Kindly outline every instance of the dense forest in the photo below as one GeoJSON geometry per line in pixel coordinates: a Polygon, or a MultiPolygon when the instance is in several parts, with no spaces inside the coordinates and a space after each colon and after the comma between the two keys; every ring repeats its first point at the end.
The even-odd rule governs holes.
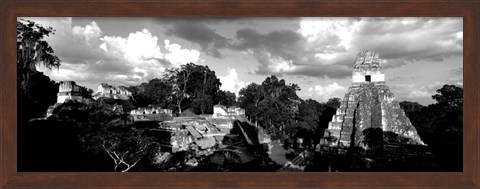
{"type": "MultiPolygon", "coordinates": [[[[138,169],[131,168],[155,154],[157,144],[149,137],[130,127],[125,113],[112,110],[111,105],[98,101],[88,105],[74,102],[65,103],[56,110],[59,121],[50,120],[51,125],[40,126],[27,123],[30,119],[44,117],[48,106],[55,104],[59,84],[35,69],[35,65],[42,64],[51,69],[61,67],[61,61],[43,37],[54,34],[54,28],[40,26],[30,21],[17,21],[17,53],[18,129],[19,171],[42,170],[41,168],[35,169],[35,165],[47,162],[51,163],[51,171],[92,171],[92,162],[98,163],[98,171],[118,171],[141,170],[140,165],[138,169]],[[51,147],[48,161],[35,147],[62,144],[59,148],[51,147]],[[39,158],[35,160],[28,159],[36,154],[39,158]],[[114,164],[106,167],[102,162],[106,162],[110,165],[113,159],[114,164]],[[68,155],[61,154],[68,150],[68,155]]],[[[187,113],[196,114],[213,114],[213,105],[237,106],[243,108],[249,121],[265,129],[272,139],[282,141],[289,139],[293,141],[297,138],[304,138],[304,148],[315,148],[340,104],[340,98],[333,98],[324,103],[311,99],[304,100],[297,96],[297,91],[301,90],[297,84],[288,82],[273,75],[266,77],[261,84],[252,83],[240,90],[238,98],[233,92],[220,90],[221,83],[215,72],[207,66],[188,63],[181,66],[167,69],[163,76],[135,86],[127,87],[132,93],[131,103],[136,107],[144,107],[152,105],[173,110],[177,117],[187,113]]],[[[463,88],[452,85],[444,85],[431,97],[437,102],[424,107],[418,103],[405,101],[400,104],[421,137],[430,148],[435,157],[435,162],[439,171],[462,171],[463,111],[463,88]]]]}

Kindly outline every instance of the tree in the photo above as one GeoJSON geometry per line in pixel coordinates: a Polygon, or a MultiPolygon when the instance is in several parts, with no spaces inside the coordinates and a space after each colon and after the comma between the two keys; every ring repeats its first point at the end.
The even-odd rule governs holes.
{"type": "Polygon", "coordinates": [[[234,93],[227,91],[220,90],[218,94],[218,96],[216,100],[217,104],[220,104],[228,107],[236,105],[236,97],[235,93],[234,93]]]}
{"type": "Polygon", "coordinates": [[[136,165],[141,159],[150,154],[153,154],[158,147],[158,143],[156,143],[152,137],[144,136],[141,131],[133,128],[133,126],[128,124],[128,119],[127,115],[117,113],[113,111],[111,106],[99,102],[89,105],[84,111],[88,113],[86,120],[76,120],[82,130],[82,134],[80,136],[80,140],[84,145],[85,149],[93,151],[97,153],[104,154],[111,158],[114,162],[114,171],[119,171],[124,172],[128,171],[136,165]]]}
{"type": "Polygon", "coordinates": [[[274,75],[271,76],[266,78],[262,83],[262,87],[264,88],[265,94],[273,98],[277,98],[283,101],[284,101],[290,98],[291,99],[299,99],[296,93],[296,91],[300,90],[299,86],[296,84],[286,84],[284,79],[278,80],[278,78],[274,75]]]}
{"type": "Polygon", "coordinates": [[[192,75],[193,80],[192,81],[192,88],[188,92],[194,94],[193,101],[198,102],[191,105],[196,109],[198,113],[204,114],[207,110],[209,113],[213,113],[213,100],[218,98],[219,89],[221,84],[220,81],[215,74],[215,72],[209,69],[208,66],[197,66],[195,70],[192,75]]]}
{"type": "Polygon", "coordinates": [[[171,85],[168,84],[164,81],[160,79],[153,79],[149,81],[149,82],[145,87],[145,94],[147,98],[151,103],[153,105],[164,107],[169,101],[170,100],[170,96],[172,92],[171,85]]]}
{"type": "Polygon", "coordinates": [[[246,115],[255,121],[259,122],[261,126],[265,128],[274,138],[284,138],[287,127],[294,123],[295,117],[298,113],[298,107],[300,103],[300,99],[295,92],[301,89],[295,84],[286,84],[285,80],[281,79],[279,80],[276,76],[272,75],[264,80],[261,85],[253,83],[240,90],[239,105],[246,110],[246,115]]]}
{"type": "Polygon", "coordinates": [[[240,107],[244,108],[246,111],[247,116],[254,117],[256,117],[257,112],[255,111],[257,108],[260,101],[263,100],[264,96],[264,92],[263,88],[259,85],[255,83],[252,83],[247,86],[243,88],[239,91],[239,98],[238,100],[240,107]]]}
{"type": "Polygon", "coordinates": [[[35,66],[40,63],[49,69],[54,68],[58,68],[60,65],[60,59],[54,55],[54,52],[52,48],[43,38],[50,35],[55,31],[50,27],[44,27],[28,20],[19,20],[17,23],[17,81],[18,103],[19,120],[25,121],[31,118],[44,116],[48,106],[54,104],[56,101],[58,89],[58,84],[46,76],[42,73],[37,71],[35,66]]]}
{"type": "MultiPolygon", "coordinates": [[[[165,78],[172,86],[172,98],[180,114],[184,106],[189,107],[193,105],[199,105],[203,103],[198,103],[190,104],[188,103],[195,101],[195,102],[204,101],[208,99],[206,96],[209,95],[212,99],[216,99],[218,94],[221,83],[215,74],[215,72],[209,69],[208,66],[197,65],[193,63],[189,63],[176,68],[171,68],[166,70],[165,78]],[[198,96],[200,99],[195,100],[198,96]]],[[[209,105],[205,110],[213,110],[213,106],[209,105]]],[[[196,109],[200,110],[201,108],[197,106],[196,109]]]]}
{"type": "Polygon", "coordinates": [[[431,104],[423,111],[419,121],[421,122],[420,128],[426,133],[431,132],[431,135],[424,138],[421,136],[432,149],[432,152],[436,157],[437,162],[443,170],[450,171],[462,171],[463,137],[463,88],[452,85],[444,85],[442,88],[437,90],[437,94],[432,96],[433,99],[437,100],[437,104],[431,104]]]}
{"type": "Polygon", "coordinates": [[[54,51],[52,47],[43,39],[44,37],[54,33],[54,29],[50,27],[44,27],[35,23],[36,22],[21,19],[21,20],[17,22],[17,70],[20,76],[19,79],[19,83],[23,90],[24,94],[28,94],[28,88],[29,80],[31,75],[36,72],[35,66],[40,63],[41,63],[46,67],[50,69],[53,68],[58,68],[60,65],[60,59],[54,55],[54,51]]]}
{"type": "Polygon", "coordinates": [[[463,106],[463,88],[455,86],[456,85],[444,85],[442,88],[437,90],[436,92],[439,93],[432,96],[432,98],[436,100],[439,104],[451,106],[463,106]]]}
{"type": "Polygon", "coordinates": [[[332,98],[328,100],[326,104],[327,106],[328,107],[335,110],[339,108],[341,104],[340,99],[338,98],[332,98]]]}
{"type": "Polygon", "coordinates": [[[114,169],[117,173],[117,171],[125,172],[129,170],[133,167],[144,157],[149,154],[154,149],[152,144],[154,144],[152,139],[141,135],[138,131],[125,127],[114,127],[110,129],[108,134],[103,133],[94,137],[94,140],[98,140],[99,144],[97,147],[101,148],[109,157],[113,159],[114,163],[114,169]]]}
{"type": "Polygon", "coordinates": [[[443,171],[462,171],[463,127],[463,89],[460,87],[452,85],[444,85],[443,87],[437,90],[437,94],[431,96],[438,102],[424,107],[417,103],[405,102],[399,103],[404,109],[412,124],[417,130],[422,139],[430,148],[435,156],[435,160],[439,167],[443,171]]]}
{"type": "Polygon", "coordinates": [[[263,98],[263,94],[264,92],[261,86],[255,83],[252,83],[247,86],[243,88],[239,91],[238,104],[241,108],[245,109],[245,113],[247,117],[251,121],[256,123],[257,124],[259,120],[260,112],[259,108],[258,107],[259,103],[263,98]]]}
{"type": "Polygon", "coordinates": [[[323,131],[320,126],[321,122],[321,117],[326,107],[325,105],[320,103],[315,100],[309,99],[302,102],[299,107],[299,112],[295,122],[301,123],[301,127],[298,128],[303,136],[305,142],[311,140],[311,143],[315,145],[318,143],[323,131]]]}
{"type": "Polygon", "coordinates": [[[151,104],[151,100],[147,97],[145,90],[145,86],[149,83],[143,83],[137,86],[129,86],[128,89],[132,94],[132,98],[134,102],[137,107],[145,107],[151,104]]]}
{"type": "Polygon", "coordinates": [[[404,110],[407,115],[413,113],[421,111],[421,110],[426,107],[422,105],[417,102],[403,101],[399,103],[400,107],[404,110]]]}
{"type": "Polygon", "coordinates": [[[432,96],[433,99],[437,100],[437,104],[429,105],[428,107],[430,112],[435,112],[435,119],[432,124],[436,127],[434,129],[438,131],[439,136],[444,136],[448,138],[455,136],[462,136],[463,130],[463,88],[452,85],[444,85],[442,88],[437,90],[437,93],[440,93],[432,96]]]}
{"type": "Polygon", "coordinates": [[[194,100],[193,98],[193,106],[197,109],[199,109],[196,111],[200,111],[201,114],[204,114],[206,110],[210,108],[211,107],[213,107],[213,103],[212,98],[210,95],[203,94],[199,94],[194,100]]]}
{"type": "Polygon", "coordinates": [[[144,107],[150,105],[165,107],[172,101],[172,86],[166,80],[156,78],[151,80],[147,83],[143,83],[137,86],[128,88],[132,91],[132,95],[136,102],[138,106],[144,107]]]}
{"type": "Polygon", "coordinates": [[[167,69],[165,74],[164,76],[172,86],[172,99],[177,107],[179,113],[182,113],[182,101],[189,96],[186,94],[187,85],[190,79],[193,69],[189,69],[195,65],[192,63],[188,63],[190,64],[183,65],[179,68],[174,67],[174,68],[167,69]]]}

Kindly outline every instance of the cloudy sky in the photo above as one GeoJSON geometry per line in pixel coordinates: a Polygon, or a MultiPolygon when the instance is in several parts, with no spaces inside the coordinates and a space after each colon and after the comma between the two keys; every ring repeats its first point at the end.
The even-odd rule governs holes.
{"type": "Polygon", "coordinates": [[[463,18],[340,18],[255,18],[251,17],[235,18],[160,18],[50,17],[26,18],[45,26],[52,26],[57,32],[46,39],[62,62],[60,69],[49,70],[43,67],[37,67],[55,81],[74,80],[79,84],[96,90],[98,84],[105,82],[117,85],[137,85],[156,77],[161,77],[165,69],[190,62],[205,65],[216,72],[222,83],[221,89],[235,92],[252,82],[260,83],[271,74],[284,79],[289,83],[296,83],[303,89],[297,94],[304,99],[311,98],[322,102],[334,97],[343,97],[351,83],[352,68],[357,52],[365,50],[372,50],[378,53],[385,69],[386,81],[398,101],[408,100],[419,102],[425,105],[432,103],[431,95],[445,83],[463,86],[463,18]]]}

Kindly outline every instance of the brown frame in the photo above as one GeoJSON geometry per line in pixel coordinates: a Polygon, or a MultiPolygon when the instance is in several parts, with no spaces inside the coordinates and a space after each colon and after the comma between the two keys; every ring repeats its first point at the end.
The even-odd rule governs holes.
{"type": "Polygon", "coordinates": [[[479,2],[474,0],[462,1],[447,0],[437,1],[424,0],[416,1],[409,0],[400,2],[388,1],[357,2],[359,1],[343,2],[283,1],[279,2],[253,1],[169,1],[154,1],[150,0],[136,1],[122,0],[118,1],[112,0],[106,1],[84,0],[66,1],[2,0],[0,13],[1,39],[0,69],[1,87],[0,115],[1,133],[0,137],[1,145],[1,188],[15,188],[38,187],[48,188],[65,187],[83,187],[87,188],[108,187],[244,187],[411,187],[424,187],[433,188],[442,187],[479,188],[479,97],[479,32],[479,2]],[[22,16],[390,16],[451,16],[464,18],[464,161],[463,172],[453,173],[440,172],[436,173],[269,173],[75,173],[33,173],[16,171],[16,109],[16,77],[15,26],[16,17],[22,16]]]}

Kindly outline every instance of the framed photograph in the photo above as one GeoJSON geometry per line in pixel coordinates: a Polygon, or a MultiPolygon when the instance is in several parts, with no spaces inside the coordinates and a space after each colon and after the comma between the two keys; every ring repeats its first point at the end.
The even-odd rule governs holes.
{"type": "Polygon", "coordinates": [[[64,188],[213,187],[430,187],[475,188],[479,187],[478,164],[478,91],[479,3],[474,1],[437,3],[428,1],[385,2],[225,1],[182,1],[176,2],[154,1],[126,2],[105,1],[41,2],[2,2],[1,65],[1,188],[64,188]]]}

